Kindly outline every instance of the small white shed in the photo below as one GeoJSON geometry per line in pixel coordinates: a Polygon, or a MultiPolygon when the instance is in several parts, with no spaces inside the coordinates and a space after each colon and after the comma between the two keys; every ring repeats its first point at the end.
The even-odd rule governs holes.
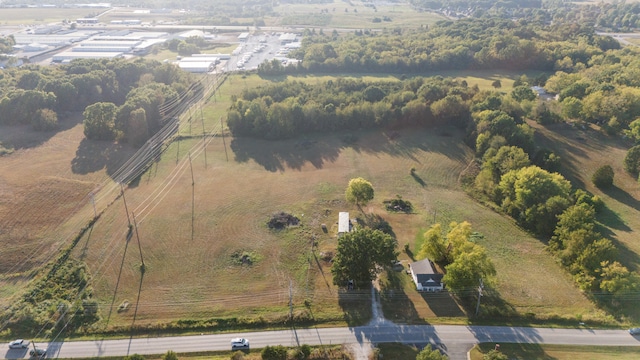
{"type": "Polygon", "coordinates": [[[346,233],[350,232],[351,228],[350,224],[351,225],[349,216],[349,212],[339,212],[338,231],[338,236],[340,236],[346,233]]]}

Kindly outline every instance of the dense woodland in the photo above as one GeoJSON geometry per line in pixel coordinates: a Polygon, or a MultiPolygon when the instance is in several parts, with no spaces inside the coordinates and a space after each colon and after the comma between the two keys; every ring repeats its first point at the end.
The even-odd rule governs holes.
{"type": "Polygon", "coordinates": [[[199,90],[193,87],[194,80],[191,76],[168,64],[140,59],[135,61],[117,60],[78,60],[66,65],[55,67],[46,67],[31,65],[8,69],[0,75],[0,125],[30,125],[36,130],[49,131],[58,129],[58,115],[70,112],[84,111],[85,116],[85,135],[90,139],[127,141],[135,145],[141,145],[168,120],[167,115],[171,113],[178,104],[178,99],[196,95],[199,90]]]}

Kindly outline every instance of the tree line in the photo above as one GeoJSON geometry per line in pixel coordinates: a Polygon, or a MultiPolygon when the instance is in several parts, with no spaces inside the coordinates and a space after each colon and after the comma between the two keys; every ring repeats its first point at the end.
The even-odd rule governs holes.
{"type": "Polygon", "coordinates": [[[232,104],[227,114],[227,124],[234,135],[276,139],[290,138],[305,133],[363,129],[396,125],[419,124],[427,126],[446,124],[464,127],[469,116],[467,101],[478,92],[478,87],[468,87],[465,82],[442,77],[428,78],[419,77],[397,82],[367,82],[360,80],[341,78],[330,80],[318,85],[312,85],[299,81],[286,81],[252,89],[245,89],[239,98],[232,99],[232,104]]]}
{"type": "Polygon", "coordinates": [[[300,49],[291,52],[289,56],[301,60],[298,71],[327,73],[334,72],[354,72],[417,73],[440,70],[474,69],[553,70],[557,61],[567,58],[578,60],[588,54],[620,47],[617,41],[608,37],[596,35],[592,27],[558,23],[547,25],[541,21],[503,19],[494,17],[483,17],[449,21],[441,21],[425,29],[391,29],[378,33],[370,32],[341,35],[309,32],[304,38],[300,49]]]}

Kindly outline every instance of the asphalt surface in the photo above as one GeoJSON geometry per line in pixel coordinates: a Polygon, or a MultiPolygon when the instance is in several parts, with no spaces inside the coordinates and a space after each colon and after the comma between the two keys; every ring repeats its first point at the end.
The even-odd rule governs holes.
{"type": "MultiPolygon", "coordinates": [[[[398,325],[383,323],[384,324],[349,328],[312,328],[232,334],[224,334],[159,338],[153,337],[116,340],[104,340],[45,343],[35,345],[40,348],[48,347],[47,358],[83,358],[109,356],[124,356],[132,354],[162,354],[171,349],[177,353],[222,350],[230,350],[230,339],[234,337],[243,337],[249,339],[252,348],[258,349],[268,345],[295,346],[299,344],[319,345],[358,344],[393,342],[422,345],[430,343],[444,350],[451,359],[466,359],[466,352],[475,344],[481,342],[500,342],[619,346],[637,346],[640,354],[640,337],[633,337],[625,330],[563,329],[511,327],[485,326],[423,325],[398,325]]],[[[4,357],[8,359],[28,357],[28,349],[19,350],[5,348],[4,357]]]]}

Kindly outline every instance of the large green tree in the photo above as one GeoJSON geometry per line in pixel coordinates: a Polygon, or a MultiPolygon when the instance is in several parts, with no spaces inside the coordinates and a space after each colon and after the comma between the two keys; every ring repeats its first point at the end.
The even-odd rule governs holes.
{"type": "Polygon", "coordinates": [[[111,140],[115,138],[115,122],[117,110],[116,104],[104,102],[100,102],[87,106],[83,114],[84,116],[84,133],[87,138],[97,140],[111,140]]]}
{"type": "Polygon", "coordinates": [[[366,205],[366,203],[374,198],[374,190],[372,184],[368,181],[363,178],[359,177],[350,180],[345,194],[347,201],[354,203],[357,205],[366,205]]]}
{"type": "Polygon", "coordinates": [[[370,282],[375,279],[380,271],[391,264],[397,257],[398,253],[396,250],[397,244],[396,240],[389,235],[379,230],[375,230],[366,228],[347,233],[338,239],[338,244],[335,258],[331,270],[333,277],[333,284],[343,286],[353,279],[356,287],[365,287],[369,286],[370,282]]]}
{"type": "Polygon", "coordinates": [[[525,227],[541,235],[550,235],[554,230],[558,215],[571,205],[571,184],[561,175],[557,173],[550,173],[536,166],[530,166],[520,169],[511,171],[503,175],[498,187],[500,203],[503,209],[525,227]]]}
{"type": "Polygon", "coordinates": [[[445,267],[446,273],[443,280],[449,290],[460,295],[464,295],[467,291],[475,289],[482,278],[483,283],[490,283],[496,273],[494,265],[488,257],[485,248],[479,245],[469,242],[465,252],[459,254],[454,258],[453,262],[445,267]]]}

